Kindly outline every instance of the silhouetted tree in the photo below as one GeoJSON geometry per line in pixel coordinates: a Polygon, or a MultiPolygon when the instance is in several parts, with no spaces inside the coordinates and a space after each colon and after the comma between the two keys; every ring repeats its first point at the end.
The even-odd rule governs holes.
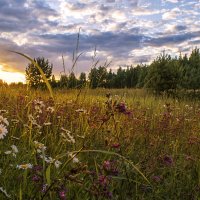
{"type": "Polygon", "coordinates": [[[75,75],[74,72],[71,72],[69,76],[68,83],[68,88],[76,88],[77,86],[77,80],[75,75]]]}
{"type": "MultiPolygon", "coordinates": [[[[33,63],[29,63],[27,67],[26,68],[26,80],[29,85],[30,86],[34,88],[43,87],[43,85],[45,85],[41,74],[38,69],[33,63]]],[[[47,79],[50,80],[52,73],[52,71],[53,65],[49,63],[49,61],[44,59],[43,57],[39,57],[33,60],[40,66],[44,73],[47,79]]]]}
{"type": "Polygon", "coordinates": [[[81,88],[85,87],[86,85],[87,80],[86,79],[86,74],[82,72],[79,77],[78,83],[78,87],[81,88]]]}

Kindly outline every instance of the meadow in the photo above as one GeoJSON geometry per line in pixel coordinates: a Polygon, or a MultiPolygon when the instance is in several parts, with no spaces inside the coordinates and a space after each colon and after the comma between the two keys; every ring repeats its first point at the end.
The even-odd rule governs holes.
{"type": "Polygon", "coordinates": [[[54,90],[54,99],[50,97],[48,91],[30,90],[23,88],[0,87],[0,94],[0,199],[29,200],[39,199],[64,200],[88,199],[141,200],[200,200],[200,104],[198,100],[184,100],[169,98],[164,96],[156,97],[141,89],[116,89],[110,90],[106,89],[60,90],[54,90]]]}

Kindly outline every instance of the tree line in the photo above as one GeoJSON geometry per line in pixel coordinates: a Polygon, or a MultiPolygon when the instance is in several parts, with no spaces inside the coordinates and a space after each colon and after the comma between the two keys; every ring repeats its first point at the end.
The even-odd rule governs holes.
{"type": "MultiPolygon", "coordinates": [[[[79,77],[76,77],[74,72],[70,72],[69,74],[62,74],[59,80],[56,80],[54,75],[52,73],[53,65],[43,58],[36,58],[35,60],[41,67],[44,73],[51,84],[53,88],[78,88],[89,87],[93,89],[100,87],[105,88],[146,88],[154,90],[157,93],[173,91],[180,89],[193,90],[194,92],[200,89],[200,50],[196,48],[188,55],[184,55],[180,54],[178,57],[173,57],[168,54],[164,53],[160,54],[153,62],[148,65],[140,64],[133,66],[119,67],[115,73],[110,69],[104,66],[100,66],[91,68],[87,77],[86,73],[82,72],[79,77]]],[[[31,87],[36,88],[41,88],[45,87],[40,73],[36,67],[31,63],[26,67],[26,78],[27,82],[31,87]]]]}

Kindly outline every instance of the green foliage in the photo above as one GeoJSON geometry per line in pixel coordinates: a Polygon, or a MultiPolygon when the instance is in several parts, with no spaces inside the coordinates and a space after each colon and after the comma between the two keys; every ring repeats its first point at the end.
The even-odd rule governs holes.
{"type": "Polygon", "coordinates": [[[74,72],[71,72],[68,79],[68,88],[76,88],[77,86],[77,80],[75,75],[74,72]]]}
{"type": "MultiPolygon", "coordinates": [[[[45,85],[45,81],[44,83],[43,77],[40,71],[35,65],[35,64],[31,62],[31,64],[30,62],[26,68],[26,80],[29,85],[30,86],[34,88],[43,88],[45,85]]],[[[51,80],[50,79],[52,75],[52,71],[53,65],[49,63],[49,61],[42,57],[39,57],[33,60],[35,61],[33,62],[37,63],[43,72],[47,80],[51,80]]]]}
{"type": "Polygon", "coordinates": [[[90,74],[89,72],[88,78],[90,82],[90,87],[94,89],[94,88],[101,87],[105,87],[106,85],[106,81],[107,71],[105,67],[101,67],[101,66],[97,68],[96,67],[91,69],[90,74]]]}
{"type": "Polygon", "coordinates": [[[195,48],[192,52],[189,58],[188,65],[185,66],[185,74],[187,86],[187,89],[193,89],[194,91],[198,89],[200,89],[200,53],[199,49],[195,48]]]}
{"type": "Polygon", "coordinates": [[[145,79],[145,86],[148,88],[155,90],[156,93],[160,93],[166,91],[177,89],[179,81],[179,73],[178,69],[177,62],[174,58],[173,60],[170,55],[167,55],[163,53],[163,54],[159,56],[156,60],[155,59],[151,65],[150,65],[148,73],[145,79]]]}
{"type": "Polygon", "coordinates": [[[86,74],[83,72],[81,72],[81,73],[78,80],[78,87],[80,88],[84,88],[86,85],[87,81],[86,74]]]}

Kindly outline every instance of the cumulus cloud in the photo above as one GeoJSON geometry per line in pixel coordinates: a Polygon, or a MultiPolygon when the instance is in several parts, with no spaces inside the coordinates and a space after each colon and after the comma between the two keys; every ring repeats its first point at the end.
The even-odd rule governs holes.
{"type": "Polygon", "coordinates": [[[173,3],[177,3],[181,1],[179,0],[165,0],[165,1],[173,3]]]}
{"type": "Polygon", "coordinates": [[[106,60],[112,60],[112,67],[125,64],[132,64],[140,62],[150,62],[161,50],[168,49],[172,54],[179,50],[188,51],[189,47],[199,43],[200,25],[199,16],[199,7],[194,4],[194,0],[158,0],[154,1],[144,0],[103,0],[99,1],[95,0],[59,0],[55,1],[43,0],[0,0],[0,52],[1,53],[0,64],[4,64],[7,69],[15,71],[24,71],[28,61],[6,50],[14,50],[22,52],[34,57],[43,56],[49,59],[54,65],[54,71],[58,76],[62,68],[62,63],[61,54],[65,55],[66,60],[66,64],[70,69],[72,56],[74,50],[76,46],[77,36],[77,32],[81,27],[81,33],[79,43],[79,52],[83,52],[79,62],[79,67],[77,72],[82,71],[88,71],[91,65],[91,56],[95,46],[97,49],[97,55],[102,61],[106,60]]]}
{"type": "Polygon", "coordinates": [[[165,20],[171,20],[175,19],[181,14],[181,10],[180,9],[176,7],[177,8],[173,8],[173,9],[166,12],[162,15],[162,19],[165,20]]]}

